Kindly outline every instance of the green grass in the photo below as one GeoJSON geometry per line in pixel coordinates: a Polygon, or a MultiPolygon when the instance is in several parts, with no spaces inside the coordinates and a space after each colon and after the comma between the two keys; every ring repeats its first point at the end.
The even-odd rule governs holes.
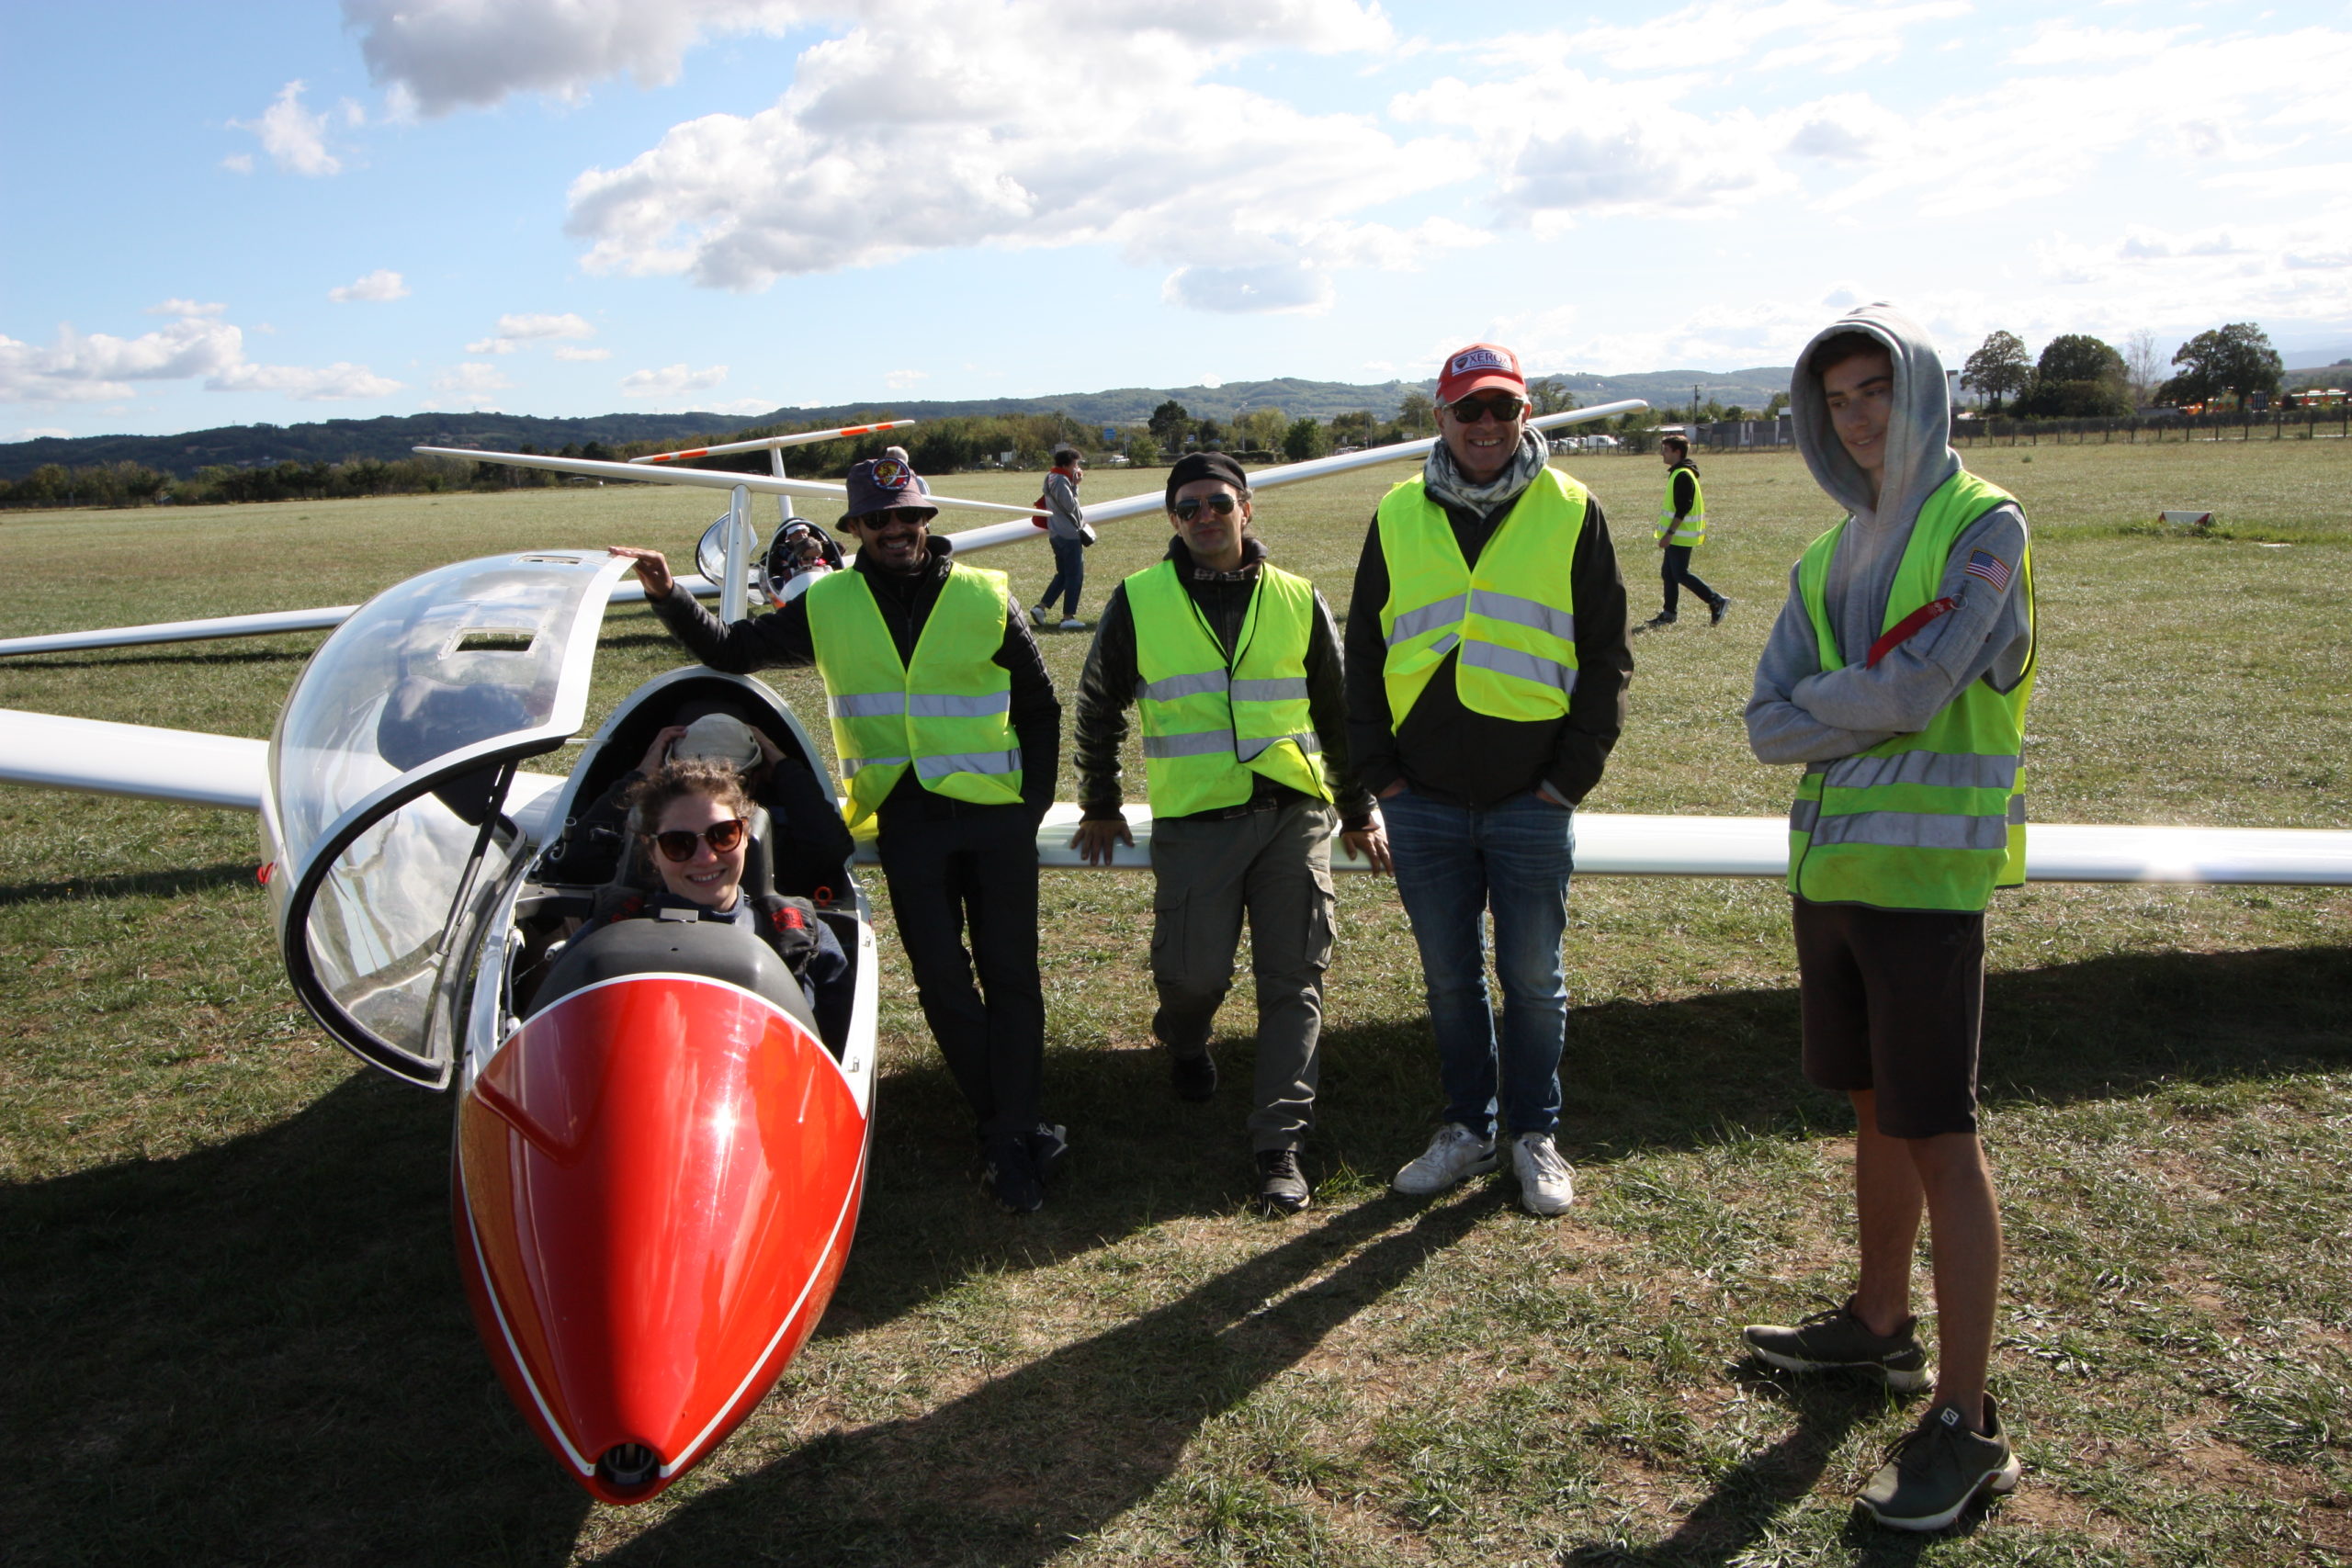
{"type": "MultiPolygon", "coordinates": [[[[2352,1561],[2352,972],[2344,891],[2035,886],[1996,912],[1983,1079],[2012,1253],[1995,1371],[2030,1469],[2019,1495],[1946,1540],[1890,1540],[1853,1521],[1846,1499],[1917,1410],[1867,1386],[1769,1377],[1734,1354],[1738,1324],[1835,1298],[1849,1269],[1849,1119],[1795,1074],[1796,1010],[1783,897],[1756,883],[1584,880],[1574,893],[1565,1144],[1581,1194],[1566,1223],[1532,1221],[1492,1185],[1414,1207],[1382,1191],[1439,1106],[1409,932],[1385,885],[1344,878],[1311,1213],[1287,1224],[1252,1219],[1240,1100],[1173,1104],[1148,1038],[1144,878],[1051,873],[1045,886],[1052,1106],[1072,1127],[1075,1168],[1044,1213],[1018,1223],[990,1212],[967,1180],[968,1134],[885,931],[885,1051],[876,1168],[856,1249],[827,1320],[773,1399],[703,1469],[646,1509],[592,1507],[528,1438],[476,1345],[452,1265],[447,1204],[448,1105],[358,1069],[321,1038],[285,989],[268,935],[253,823],[232,814],[6,790],[0,814],[0,1400],[20,1458],[0,1496],[0,1558],[11,1563],[2302,1563],[2352,1561]]],[[[2045,659],[2030,725],[2035,815],[2043,820],[2346,827],[2349,442],[1987,447],[1970,462],[2022,497],[2036,525],[2045,659]],[[2212,537],[2154,530],[2160,506],[2216,509],[2212,537]]],[[[682,553],[718,505],[700,492],[608,490],[0,519],[22,580],[0,610],[0,635],[354,601],[429,565],[514,547],[648,542],[682,553]]],[[[1698,564],[1738,602],[1730,622],[1642,637],[1630,726],[1593,808],[1775,813],[1790,780],[1747,759],[1738,719],[1755,655],[1803,542],[1834,519],[1790,457],[1707,462],[1713,537],[1698,564]]],[[[0,705],[260,737],[316,636],[0,662],[0,705]]],[[[1389,474],[1266,495],[1261,529],[1342,609],[1364,522],[1389,474]]],[[[1573,465],[1610,508],[1638,613],[1654,607],[1655,459],[1594,457],[1573,465]]],[[[676,656],[643,611],[607,620],[594,716],[676,656]]],[[[1115,525],[1091,556],[1087,608],[1161,547],[1149,521],[1115,525]]],[[[1246,994],[1226,1015],[1227,1082],[1247,1081],[1246,994]]],[[[1051,567],[1027,547],[992,558],[1033,598],[1051,567]]],[[[969,476],[941,488],[1025,501],[1035,478],[969,476]]],[[[1084,638],[1046,637],[1057,682],[1074,683],[1084,638]]],[[[770,677],[813,715],[811,676],[770,677]]],[[[1090,493],[1145,487],[1104,470],[1090,493]]]]}

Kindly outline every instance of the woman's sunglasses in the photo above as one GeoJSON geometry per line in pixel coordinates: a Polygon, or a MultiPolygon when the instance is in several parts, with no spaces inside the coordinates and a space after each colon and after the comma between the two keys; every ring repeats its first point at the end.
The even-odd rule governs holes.
{"type": "Polygon", "coordinates": [[[1509,423],[1518,418],[1530,406],[1524,400],[1506,393],[1497,393],[1486,397],[1465,396],[1447,405],[1448,411],[1458,423],[1470,424],[1477,423],[1483,414],[1489,414],[1499,423],[1509,423]]]}
{"type": "Polygon", "coordinates": [[[1175,516],[1185,521],[1192,521],[1197,517],[1204,506],[1220,517],[1230,517],[1238,504],[1238,498],[1229,493],[1219,493],[1204,498],[1188,498],[1176,502],[1170,509],[1175,516]]]}
{"type": "Polygon", "coordinates": [[[698,842],[707,842],[715,854],[723,856],[734,851],[743,840],[747,826],[743,819],[734,818],[713,823],[699,832],[689,829],[671,829],[647,835],[667,860],[682,863],[694,859],[698,842]]]}

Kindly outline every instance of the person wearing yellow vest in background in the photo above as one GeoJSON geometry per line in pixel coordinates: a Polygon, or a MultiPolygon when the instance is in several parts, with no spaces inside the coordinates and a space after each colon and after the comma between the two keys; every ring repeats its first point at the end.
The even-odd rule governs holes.
{"type": "Polygon", "coordinates": [[[1039,1114],[1045,1011],[1038,967],[1036,827],[1051,805],[1058,764],[1060,707],[1026,621],[1012,605],[1005,574],[960,564],[927,527],[936,512],[904,460],[888,457],[859,462],[848,475],[846,527],[860,546],[851,570],[831,572],[775,613],[723,626],[673,581],[660,552],[624,547],[663,623],[704,664],[730,672],[815,662],[824,681],[852,826],[872,818],[897,927],[932,1033],[978,1122],[982,1179],[1001,1205],[1018,1213],[1041,1206],[1044,1180],[1066,1153],[1065,1131],[1039,1114]]]}
{"type": "Polygon", "coordinates": [[[1446,1110],[1428,1150],[1395,1176],[1397,1191],[1426,1196],[1498,1165],[1498,1136],[1508,1142],[1523,1206],[1543,1216],[1562,1213],[1573,1201],[1573,1173],[1556,1147],[1567,1002],[1562,957],[1576,806],[1597,784],[1622,726],[1631,667],[1624,591],[1600,506],[1576,479],[1547,466],[1548,445],[1526,425],[1527,389],[1515,354],[1479,343],[1448,356],[1436,384],[1440,434],[1419,476],[1392,489],[1377,508],[1354,581],[1346,637],[1350,748],[1359,779],[1380,799],[1397,887],[1419,951],[1446,1110]],[[1499,1035],[1489,998],[1483,922],[1490,912],[1503,1009],[1499,1035]]]}
{"type": "Polygon", "coordinates": [[[1929,1410],[1858,1498],[1880,1523],[1916,1531],[1945,1528],[1983,1491],[2009,1492],[2021,1472],[1986,1382],[2003,1254],[1996,1198],[1977,1128],[1976,1083],[1986,905],[1994,889],[2023,881],[2022,724],[2036,657],[2032,574],[2024,514],[2013,498],[1964,469],[1950,445],[1946,375],[1920,329],[1889,306],[1859,309],[1817,336],[1799,357],[1791,388],[1796,439],[1818,484],[1850,515],[1805,551],[1759,663],[1746,723],[1759,761],[1805,765],[1791,817],[1791,877],[1806,1077],[1849,1099],[1857,1116],[1858,1284],[1845,1304],[1792,1325],[1749,1325],[1744,1337],[1762,1360],[1787,1370],[1860,1369],[1907,1391],[1931,1381],[1910,1307],[1916,1245],[1923,1211],[1932,1239],[1938,1359],[1929,1410]]]}
{"type": "Polygon", "coordinates": [[[1654,536],[1661,553],[1663,598],[1661,613],[1643,625],[1656,630],[1677,623],[1679,589],[1687,585],[1710,609],[1710,625],[1721,625],[1732,601],[1713,590],[1690,570],[1690,554],[1706,541],[1704,500],[1698,469],[1690,460],[1688,439],[1672,434],[1660,437],[1660,454],[1667,469],[1667,492],[1654,536]]]}
{"type": "Polygon", "coordinates": [[[1253,511],[1242,467],[1225,453],[1190,453],[1171,467],[1164,495],[1174,536],[1161,562],[1126,579],[1107,601],[1080,680],[1072,732],[1083,819],[1070,842],[1090,863],[1109,864],[1117,844],[1134,842],[1125,824],[1119,761],[1130,704],[1140,708],[1156,890],[1151,964],[1159,1001],[1153,1033],[1170,1051],[1172,1089],[1183,1100],[1210,1100],[1218,1081],[1209,1045],[1215,1013],[1229,988],[1243,918],[1250,921],[1257,1019],[1253,1107],[1249,1118],[1261,1209],[1281,1215],[1306,1209],[1312,1194],[1297,1159],[1311,1124],[1318,1074],[1322,979],[1335,936],[1329,837],[1343,823],[1348,845],[1384,869],[1387,849],[1369,795],[1353,782],[1346,753],[1344,680],[1339,637],[1327,604],[1308,581],[1272,566],[1250,527],[1253,511]]]}

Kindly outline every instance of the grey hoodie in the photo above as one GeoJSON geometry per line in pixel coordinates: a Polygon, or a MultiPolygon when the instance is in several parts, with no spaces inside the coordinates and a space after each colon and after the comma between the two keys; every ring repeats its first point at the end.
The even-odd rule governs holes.
{"type": "Polygon", "coordinates": [[[1973,523],[1954,544],[1939,592],[1958,604],[1869,668],[1863,661],[1883,627],[1894,577],[1923,502],[1962,466],[1949,444],[1949,400],[1943,367],[1921,330],[1891,306],[1874,304],[1856,310],[1815,336],[1798,358],[1791,385],[1795,439],[1817,483],[1851,518],[1834,549],[1825,587],[1826,604],[1846,666],[1825,673],[1792,567],[1789,596],[1760,658],[1746,717],[1752,750],[1765,762],[1821,762],[1852,755],[1895,735],[1918,732],[1971,682],[1984,677],[2005,691],[2019,678],[2032,645],[2026,603],[2018,589],[2027,525],[2018,507],[2005,503],[1973,523]],[[1894,403],[1882,493],[1873,499],[1867,475],[1846,451],[1833,426],[1812,355],[1823,339],[1857,329],[1884,343],[1894,362],[1894,403]],[[1969,558],[1982,549],[2009,569],[2004,588],[1965,571],[1969,558]]]}

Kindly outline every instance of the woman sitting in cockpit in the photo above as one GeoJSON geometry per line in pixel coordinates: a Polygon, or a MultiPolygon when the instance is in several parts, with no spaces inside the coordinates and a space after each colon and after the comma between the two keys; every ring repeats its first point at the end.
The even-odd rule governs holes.
{"type": "Polygon", "coordinates": [[[628,798],[630,829],[642,851],[637,863],[652,867],[653,883],[603,901],[594,925],[634,918],[686,918],[731,923],[768,942],[797,979],[821,1030],[836,1015],[846,1017],[849,963],[838,940],[807,900],[745,889],[752,800],[738,772],[723,764],[700,760],[663,764],[634,787],[628,798]]]}

